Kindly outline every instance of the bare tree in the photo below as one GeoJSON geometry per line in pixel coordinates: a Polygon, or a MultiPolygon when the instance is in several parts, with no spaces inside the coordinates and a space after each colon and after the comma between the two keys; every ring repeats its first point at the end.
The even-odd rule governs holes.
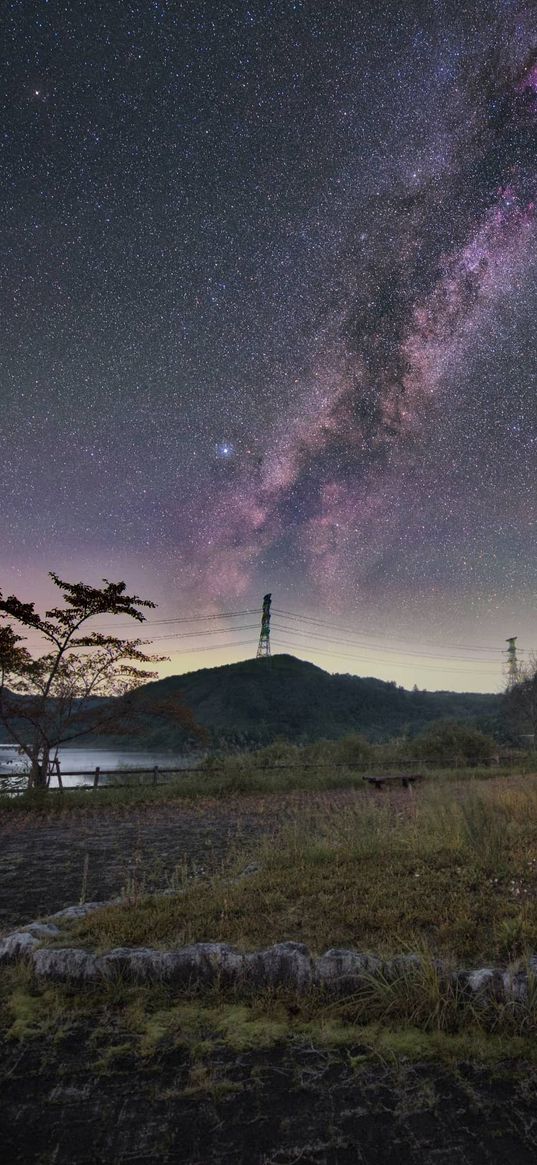
{"type": "Polygon", "coordinates": [[[519,735],[531,737],[531,746],[535,748],[537,741],[537,656],[532,655],[524,665],[518,664],[516,680],[509,685],[504,698],[506,715],[512,726],[519,735]]]}
{"type": "Polygon", "coordinates": [[[14,596],[3,599],[0,592],[0,617],[12,620],[0,626],[0,721],[10,738],[30,762],[29,787],[47,787],[51,766],[61,745],[92,732],[121,732],[132,713],[132,692],[157,673],[146,666],[166,658],[148,654],[142,649],[147,641],[123,639],[88,627],[88,622],[98,616],[126,616],[141,624],[146,620],[141,608],[155,608],[154,602],[127,594],[125,582],[112,583],[105,579],[101,588],[81,583],[67,583],[50,571],[50,576],[61,592],[64,605],[49,609],[42,618],[36,611],[33,603],[24,603],[14,596]],[[32,654],[12,625],[12,621],[38,635],[46,648],[43,654],[32,654]]]}

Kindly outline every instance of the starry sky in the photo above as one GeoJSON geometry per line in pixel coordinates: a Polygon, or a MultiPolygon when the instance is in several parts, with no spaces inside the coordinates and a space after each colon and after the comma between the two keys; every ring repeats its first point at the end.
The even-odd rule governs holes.
{"type": "Polygon", "coordinates": [[[91,0],[6,0],[3,6],[1,120],[0,587],[25,599],[48,600],[47,570],[71,579],[119,578],[159,604],[148,631],[170,657],[161,674],[247,658],[255,652],[262,595],[273,592],[273,651],[290,651],[333,671],[376,675],[411,687],[499,690],[506,636],[517,634],[522,654],[535,648],[537,493],[537,0],[407,0],[406,4],[373,0],[91,0]]]}

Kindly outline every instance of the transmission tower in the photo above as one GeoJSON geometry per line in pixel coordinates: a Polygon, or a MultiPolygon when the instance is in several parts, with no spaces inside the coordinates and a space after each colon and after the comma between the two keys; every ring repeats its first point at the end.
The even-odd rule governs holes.
{"type": "Polygon", "coordinates": [[[270,622],[271,594],[265,594],[263,601],[261,627],[260,636],[257,651],[257,658],[270,657],[271,653],[270,644],[270,622]]]}
{"type": "Polygon", "coordinates": [[[515,684],[518,679],[518,667],[517,650],[516,646],[517,636],[507,638],[508,647],[506,652],[507,658],[507,668],[508,684],[515,684]]]}

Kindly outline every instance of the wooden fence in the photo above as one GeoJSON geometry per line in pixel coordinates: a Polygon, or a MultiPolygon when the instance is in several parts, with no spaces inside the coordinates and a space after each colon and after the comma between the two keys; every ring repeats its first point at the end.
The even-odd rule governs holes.
{"type": "MultiPolygon", "coordinates": [[[[163,769],[158,766],[127,769],[104,769],[98,766],[94,769],[88,770],[63,771],[56,769],[49,775],[49,787],[54,788],[52,781],[55,777],[57,782],[56,787],[63,793],[64,788],[93,790],[104,787],[100,784],[101,776],[117,776],[145,775],[151,778],[148,783],[154,785],[166,783],[158,778],[162,776],[197,772],[201,771],[199,766],[163,769]],[[64,786],[63,781],[64,777],[92,778],[91,783],[83,784],[76,786],[64,786]]],[[[0,780],[4,780],[16,778],[24,779],[28,774],[21,771],[8,773],[0,773],[0,780]]],[[[129,787],[128,782],[114,782],[113,788],[129,787]]],[[[210,771],[222,771],[223,766],[218,770],[210,771]]]]}
{"type": "MultiPolygon", "coordinates": [[[[200,765],[194,766],[163,768],[157,765],[125,769],[109,769],[98,766],[93,769],[62,772],[56,769],[49,775],[49,789],[64,792],[64,788],[90,791],[105,787],[112,788],[130,788],[129,781],[114,780],[113,785],[101,785],[101,777],[127,777],[145,775],[148,779],[147,784],[154,786],[167,783],[166,778],[194,773],[203,774],[207,776],[228,771],[226,763],[204,766],[200,765]],[[64,777],[90,778],[89,783],[72,786],[63,786],[64,777]],[[56,777],[56,785],[51,783],[56,777]]],[[[400,758],[393,764],[360,761],[356,763],[310,762],[302,764],[298,761],[268,766],[253,765],[256,773],[294,770],[311,771],[344,769],[367,774],[400,774],[419,769],[423,772],[445,768],[468,769],[488,766],[493,772],[496,767],[508,767],[521,762],[520,756],[506,755],[499,758],[476,759],[471,763],[462,766],[459,757],[445,758],[442,765],[416,758],[400,758]]],[[[28,776],[23,772],[0,773],[0,781],[28,776]]],[[[23,789],[12,789],[13,793],[23,792],[23,789]]]]}

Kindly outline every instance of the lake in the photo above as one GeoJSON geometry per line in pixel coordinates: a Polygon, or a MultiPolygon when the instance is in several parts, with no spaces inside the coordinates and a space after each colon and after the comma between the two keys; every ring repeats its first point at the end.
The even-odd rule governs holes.
{"type": "MultiPolygon", "coordinates": [[[[173,753],[142,750],[117,749],[81,746],[60,748],[59,753],[60,767],[63,785],[71,787],[92,784],[95,767],[100,766],[102,783],[106,782],[105,774],[128,768],[146,769],[151,770],[157,765],[160,769],[194,767],[199,759],[173,753]],[[86,771],[92,776],[62,775],[69,773],[77,774],[86,771]]],[[[27,771],[28,766],[25,758],[20,756],[15,746],[7,744],[0,744],[0,775],[17,775],[27,771]]],[[[58,784],[54,776],[51,780],[52,788],[58,784]]]]}

